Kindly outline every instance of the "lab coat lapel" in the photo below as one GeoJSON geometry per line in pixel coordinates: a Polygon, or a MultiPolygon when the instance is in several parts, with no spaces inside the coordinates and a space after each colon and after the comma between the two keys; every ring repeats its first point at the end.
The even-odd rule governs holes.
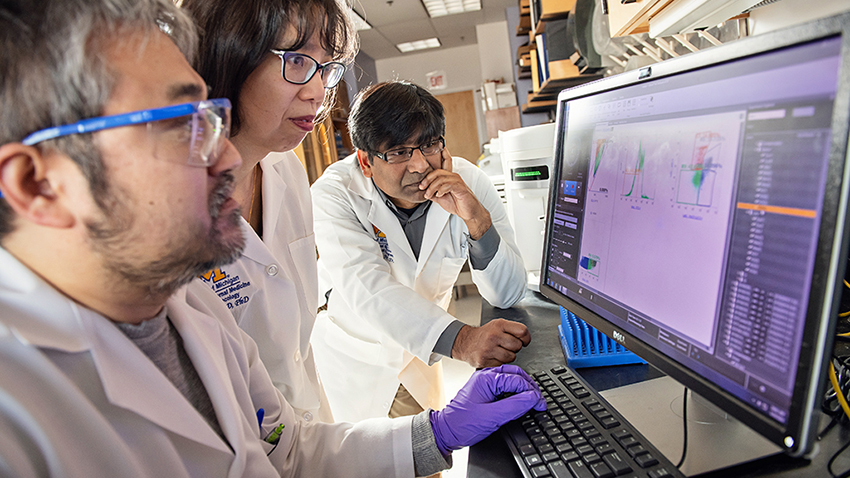
{"type": "Polygon", "coordinates": [[[174,310],[172,321],[183,339],[184,347],[196,370],[208,394],[223,432],[236,456],[230,470],[230,476],[240,476],[246,465],[244,461],[246,454],[244,437],[254,435],[244,429],[246,425],[243,412],[238,407],[238,401],[227,375],[228,366],[224,346],[226,339],[222,334],[222,329],[215,319],[190,307],[185,300],[186,289],[182,288],[169,302],[169,310],[174,310]]]}
{"type": "MultiPolygon", "coordinates": [[[[368,217],[370,223],[384,233],[389,244],[389,249],[394,255],[399,251],[404,253],[407,261],[414,262],[415,257],[409,243],[398,219],[384,202],[376,190],[372,198],[371,206],[368,217]]],[[[379,234],[373,230],[369,233],[379,234]]],[[[393,262],[400,259],[396,257],[393,262]]]]}
{"type": "MultiPolygon", "coordinates": [[[[259,163],[263,172],[262,176],[263,192],[262,196],[263,204],[263,236],[273,241],[277,237],[277,228],[283,203],[282,198],[286,196],[287,185],[280,176],[274,169],[275,165],[286,159],[284,155],[276,153],[271,153],[259,163]]],[[[287,212],[290,215],[301,209],[290,206],[287,212]]],[[[301,222],[292,222],[295,224],[301,224],[301,222]]]]}
{"type": "Polygon", "coordinates": [[[95,344],[92,349],[92,354],[106,394],[111,403],[134,412],[163,428],[209,447],[214,450],[230,455],[231,451],[194,408],[148,358],[116,327],[106,319],[87,309],[79,308],[85,324],[91,327],[92,340],[95,344]]]}
{"type": "MultiPolygon", "coordinates": [[[[406,255],[406,260],[414,263],[416,259],[397,218],[383,201],[381,196],[371,179],[364,177],[355,160],[354,166],[358,171],[352,171],[349,189],[369,202],[370,206],[367,218],[370,223],[384,233],[389,244],[390,251],[394,256],[400,251],[406,255]]],[[[371,235],[378,234],[373,230],[368,230],[371,235]]]]}
{"type": "Polygon", "coordinates": [[[426,226],[421,245],[416,271],[417,278],[427,263],[430,256],[434,250],[451,216],[447,211],[434,202],[429,208],[426,219],[426,226]]]}

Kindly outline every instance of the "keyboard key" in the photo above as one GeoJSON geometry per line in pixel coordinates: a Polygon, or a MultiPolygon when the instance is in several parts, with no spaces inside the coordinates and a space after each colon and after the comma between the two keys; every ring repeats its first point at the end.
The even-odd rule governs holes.
{"type": "Polygon", "coordinates": [[[588,443],[593,446],[596,447],[603,444],[607,444],[607,440],[604,437],[600,436],[595,436],[595,437],[588,439],[588,443]]]}
{"type": "Polygon", "coordinates": [[[574,446],[576,451],[580,454],[582,455],[586,455],[590,453],[594,453],[596,451],[590,445],[584,444],[585,445],[574,446]]]}
{"type": "Polygon", "coordinates": [[[637,445],[632,446],[627,448],[626,451],[633,457],[635,457],[639,455],[644,453],[648,453],[648,450],[638,443],[637,445]]]}
{"type": "Polygon", "coordinates": [[[599,445],[595,447],[598,454],[603,455],[612,451],[616,451],[614,449],[609,443],[605,442],[604,444],[599,445]]]}
{"type": "Polygon", "coordinates": [[[526,464],[530,467],[542,464],[542,460],[540,456],[536,454],[535,454],[524,457],[526,464]]]}
{"type": "Polygon", "coordinates": [[[602,462],[598,462],[590,465],[590,469],[593,474],[596,478],[613,478],[615,475],[606,464],[602,462]]]}
{"type": "Polygon", "coordinates": [[[646,468],[658,464],[658,462],[650,453],[645,453],[635,457],[635,462],[637,462],[642,468],[646,468]]]}
{"type": "Polygon", "coordinates": [[[558,445],[567,441],[567,438],[562,434],[558,434],[551,437],[550,438],[550,439],[554,445],[558,445]]]}
{"type": "Polygon", "coordinates": [[[589,464],[593,464],[602,461],[601,457],[598,454],[594,452],[582,456],[583,460],[587,463],[589,464]]]}
{"type": "Polygon", "coordinates": [[[531,441],[526,433],[524,433],[520,430],[511,430],[511,437],[516,445],[519,449],[526,445],[531,445],[531,441]]]}
{"type": "Polygon", "coordinates": [[[559,375],[563,374],[568,371],[567,370],[565,367],[561,366],[557,366],[551,369],[551,370],[553,374],[559,375]]]}
{"type": "Polygon", "coordinates": [[[625,448],[627,448],[634,445],[639,444],[639,443],[635,438],[630,435],[624,438],[620,439],[619,440],[620,444],[625,448]]]}
{"type": "Polygon", "coordinates": [[[579,436],[575,438],[570,440],[571,445],[574,447],[583,446],[583,445],[587,445],[588,443],[587,439],[581,436],[579,436]]]}
{"type": "Polygon", "coordinates": [[[555,450],[560,453],[565,453],[573,450],[572,446],[568,443],[562,443],[555,446],[555,450]]]}
{"type": "Polygon", "coordinates": [[[548,444],[541,445],[538,449],[539,453],[544,454],[550,452],[555,451],[554,447],[550,444],[546,443],[548,444]]]}
{"type": "Polygon", "coordinates": [[[620,422],[615,418],[611,416],[600,420],[600,424],[606,429],[614,428],[615,427],[620,426],[620,422]]]}
{"type": "MultiPolygon", "coordinates": [[[[555,478],[573,478],[566,464],[562,462],[553,462],[548,464],[549,469],[552,474],[555,478]]],[[[592,478],[591,476],[587,478],[592,478]]]]}
{"type": "Polygon", "coordinates": [[[576,460],[580,459],[580,455],[576,452],[574,451],[570,451],[562,454],[561,457],[564,462],[567,462],[576,460]]]}
{"type": "Polygon", "coordinates": [[[648,474],[650,478],[669,478],[675,475],[669,472],[666,468],[661,468],[659,469],[650,471],[648,474]]]}
{"type": "Polygon", "coordinates": [[[531,468],[531,474],[533,478],[542,478],[551,476],[548,469],[544,465],[541,465],[531,468]]]}
{"type": "Polygon", "coordinates": [[[547,463],[558,460],[560,460],[560,455],[557,453],[553,451],[545,454],[542,457],[543,461],[547,463]]]}
{"type": "Polygon", "coordinates": [[[529,443],[520,447],[519,446],[519,451],[522,456],[527,456],[533,454],[535,454],[537,451],[534,446],[529,443]]]}
{"type": "Polygon", "coordinates": [[[582,387],[576,390],[571,390],[574,396],[575,396],[580,399],[591,395],[590,394],[584,387],[582,387]]]}
{"type": "Polygon", "coordinates": [[[611,432],[612,436],[614,436],[618,441],[631,436],[631,434],[627,429],[623,428],[623,429],[616,430],[611,432]]]}
{"type": "Polygon", "coordinates": [[[615,475],[619,476],[628,473],[632,471],[632,469],[629,465],[617,452],[613,452],[602,456],[603,461],[611,468],[615,475]]]}
{"type": "Polygon", "coordinates": [[[579,460],[568,462],[567,466],[576,478],[594,478],[594,476],[585,463],[579,460]]]}
{"type": "Polygon", "coordinates": [[[533,438],[532,439],[532,443],[537,447],[539,447],[550,442],[548,440],[545,436],[540,435],[533,438]]]}

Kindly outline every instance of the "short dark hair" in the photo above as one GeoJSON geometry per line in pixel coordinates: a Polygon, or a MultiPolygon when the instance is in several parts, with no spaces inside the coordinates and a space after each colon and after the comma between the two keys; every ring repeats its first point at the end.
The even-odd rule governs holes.
{"type": "Polygon", "coordinates": [[[445,122],[443,106],[433,95],[424,88],[406,81],[390,81],[369,86],[358,94],[351,109],[348,124],[353,145],[369,154],[369,160],[383,148],[388,148],[408,142],[421,143],[443,136],[445,132],[445,122]]]}
{"type": "MultiPolygon", "coordinates": [[[[0,127],[0,145],[17,142],[35,131],[101,115],[114,87],[114,74],[103,58],[103,51],[130,30],[167,33],[190,61],[194,54],[196,37],[193,22],[169,0],[5,0],[0,3],[0,127]]],[[[37,148],[61,151],[77,164],[87,179],[94,199],[101,208],[107,207],[108,186],[100,154],[90,134],[76,134],[39,143],[37,148]]],[[[16,216],[5,200],[0,199],[0,240],[13,231],[16,216]]]]}
{"type": "MultiPolygon", "coordinates": [[[[231,133],[237,135],[241,124],[239,94],[248,77],[270,53],[270,49],[280,48],[279,37],[289,27],[293,27],[297,32],[295,44],[285,46],[293,51],[302,48],[315,33],[319,34],[321,45],[337,61],[351,63],[358,49],[356,32],[346,7],[337,0],[183,0],[182,5],[195,19],[199,29],[200,41],[199,54],[194,66],[210,87],[209,97],[228,97],[232,104],[231,133]]],[[[333,104],[335,88],[326,93],[324,115],[330,112],[328,106],[333,104]]]]}

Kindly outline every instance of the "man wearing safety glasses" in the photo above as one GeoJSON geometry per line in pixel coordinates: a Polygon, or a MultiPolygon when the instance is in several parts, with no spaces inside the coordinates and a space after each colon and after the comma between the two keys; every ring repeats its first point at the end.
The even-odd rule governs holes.
{"type": "Polygon", "coordinates": [[[405,416],[430,408],[440,408],[444,399],[440,355],[462,360],[475,367],[497,366],[514,360],[516,352],[531,341],[525,325],[500,319],[479,327],[465,325],[447,312],[453,288],[464,264],[469,260],[472,279],[482,296],[496,307],[509,308],[523,297],[526,287],[525,270],[505,209],[490,179],[467,160],[451,156],[444,141],[445,121],[441,103],[425,89],[411,83],[397,81],[372,85],[356,97],[348,122],[356,153],[330,166],[312,187],[316,241],[319,252],[319,290],[327,299],[327,310],[318,315],[312,339],[317,365],[335,418],[350,421],[382,416],[405,416]]]}
{"type": "Polygon", "coordinates": [[[476,374],[446,409],[400,420],[304,425],[272,383],[254,345],[211,290],[185,288],[197,274],[236,259],[244,247],[231,173],[242,161],[229,139],[230,103],[225,99],[206,100],[206,86],[180,51],[190,55],[195,38],[191,21],[168,0],[5,0],[0,7],[0,161],[0,467],[4,476],[126,477],[399,476],[430,473],[450,465],[450,451],[477,442],[505,422],[545,403],[533,383],[519,368],[486,370],[476,374]],[[509,398],[496,399],[503,392],[517,393],[509,398]]]}

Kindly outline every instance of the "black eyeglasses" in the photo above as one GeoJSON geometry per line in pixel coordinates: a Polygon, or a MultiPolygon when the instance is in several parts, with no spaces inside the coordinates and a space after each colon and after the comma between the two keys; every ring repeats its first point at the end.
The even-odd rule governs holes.
{"type": "Polygon", "coordinates": [[[408,147],[393,149],[384,153],[376,152],[375,155],[389,164],[395,164],[407,162],[412,158],[413,151],[417,149],[425,156],[429,156],[437,154],[443,151],[445,147],[445,141],[442,136],[436,139],[425,143],[415,148],[408,147]]]}
{"type": "Polygon", "coordinates": [[[325,88],[334,88],[340,81],[345,71],[345,65],[339,62],[333,61],[321,64],[311,57],[305,54],[281,50],[272,49],[271,52],[280,57],[282,63],[281,68],[281,73],[284,79],[293,84],[302,85],[308,83],[317,72],[321,72],[322,82],[325,88]]]}

